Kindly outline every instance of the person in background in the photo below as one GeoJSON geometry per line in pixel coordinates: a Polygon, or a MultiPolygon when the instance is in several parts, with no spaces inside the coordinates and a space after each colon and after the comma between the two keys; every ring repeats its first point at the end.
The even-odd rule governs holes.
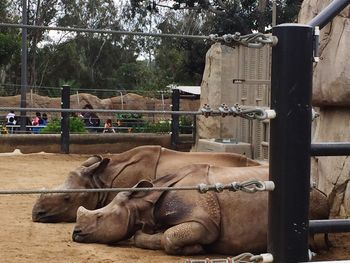
{"type": "MultiPolygon", "coordinates": [[[[81,114],[81,117],[83,121],[84,122],[86,127],[95,127],[98,129],[91,129],[91,128],[87,131],[92,132],[97,132],[100,125],[100,120],[96,113],[92,112],[85,112],[81,114]]],[[[85,109],[93,109],[92,105],[91,104],[87,104],[82,108],[85,109]]]]}
{"type": "Polygon", "coordinates": [[[13,134],[14,132],[14,127],[13,127],[16,123],[15,119],[14,117],[10,117],[8,120],[7,124],[6,122],[6,127],[9,133],[13,134]]]}
{"type": "Polygon", "coordinates": [[[33,118],[32,123],[33,126],[39,126],[37,127],[33,127],[32,130],[34,134],[40,133],[39,132],[40,130],[39,125],[42,125],[42,121],[43,123],[42,119],[41,114],[40,112],[36,112],[36,116],[33,118]]]}
{"type": "Polygon", "coordinates": [[[7,119],[6,122],[9,122],[9,119],[12,117],[15,121],[15,116],[16,116],[13,110],[12,110],[7,114],[6,119],[7,119]]]}
{"type": "Polygon", "coordinates": [[[103,133],[115,133],[115,130],[113,128],[112,121],[111,119],[107,119],[104,125],[103,133]]]}
{"type": "Polygon", "coordinates": [[[42,124],[40,124],[46,126],[48,122],[48,117],[46,113],[43,113],[42,116],[42,124]]]}

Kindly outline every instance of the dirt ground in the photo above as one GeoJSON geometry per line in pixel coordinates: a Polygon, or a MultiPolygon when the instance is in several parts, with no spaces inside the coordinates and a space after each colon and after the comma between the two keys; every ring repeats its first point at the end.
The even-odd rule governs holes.
{"type": "MultiPolygon", "coordinates": [[[[49,224],[35,223],[31,221],[31,209],[38,195],[0,195],[0,262],[70,262],[101,262],[105,263],[112,262],[184,262],[185,257],[178,257],[166,255],[163,251],[154,251],[139,249],[127,245],[119,246],[111,246],[95,244],[80,244],[72,241],[71,235],[74,224],[70,223],[49,224]]],[[[43,154],[44,153],[34,154],[17,155],[11,154],[0,154],[0,189],[27,189],[50,188],[63,182],[69,171],[78,166],[88,156],[77,155],[43,154]]],[[[339,260],[350,259],[350,234],[331,234],[330,239],[334,245],[330,250],[321,252],[314,260],[339,260]]],[[[220,258],[217,254],[214,258],[220,258]]]]}

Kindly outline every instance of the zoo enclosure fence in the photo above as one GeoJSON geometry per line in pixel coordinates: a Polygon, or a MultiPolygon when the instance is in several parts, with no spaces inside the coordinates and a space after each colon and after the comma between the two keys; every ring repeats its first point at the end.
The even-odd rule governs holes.
{"type": "MultiPolygon", "coordinates": [[[[327,144],[311,145],[311,105],[313,48],[314,38],[314,27],[318,25],[322,27],[326,24],[350,2],[349,0],[335,0],[322,12],[307,25],[289,24],[273,27],[273,35],[278,37],[279,44],[273,48],[272,61],[272,83],[271,96],[272,108],[277,112],[277,118],[271,122],[270,147],[270,180],[274,182],[276,186],[275,191],[271,192],[269,198],[269,212],[268,251],[272,253],[276,262],[293,262],[308,261],[307,239],[309,230],[308,215],[310,160],[311,153],[316,154],[326,152],[333,155],[342,154],[350,155],[350,144],[344,144],[339,153],[338,145],[327,144]],[[289,100],[292,95],[293,100],[289,100]]],[[[22,28],[29,28],[25,24],[22,28]]]]}

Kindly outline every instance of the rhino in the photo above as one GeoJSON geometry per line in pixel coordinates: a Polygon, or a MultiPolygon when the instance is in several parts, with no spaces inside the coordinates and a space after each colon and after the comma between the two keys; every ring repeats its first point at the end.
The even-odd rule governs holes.
{"type": "MultiPolygon", "coordinates": [[[[209,192],[202,194],[197,191],[137,192],[120,192],[111,203],[104,207],[96,210],[89,210],[81,206],[77,212],[77,220],[72,236],[74,241],[84,243],[117,243],[128,239],[134,235],[134,246],[142,248],[162,250],[169,254],[187,255],[188,254],[207,253],[236,254],[248,251],[253,253],[266,251],[267,243],[267,230],[268,192],[257,192],[253,194],[225,190],[221,193],[209,192]]],[[[253,179],[262,180],[268,180],[268,166],[234,167],[222,167],[203,164],[194,164],[182,168],[176,173],[167,175],[151,182],[147,181],[141,181],[134,187],[177,186],[183,186],[196,185],[200,183],[210,184],[239,182],[253,179]]],[[[310,194],[310,209],[309,218],[314,219],[323,219],[329,217],[329,208],[326,196],[319,191],[313,189],[310,194]]]]}
{"type": "MultiPolygon", "coordinates": [[[[55,188],[58,189],[85,189],[100,188],[123,187],[132,187],[139,181],[143,179],[151,180],[165,175],[176,170],[185,165],[196,163],[204,163],[222,166],[242,166],[259,165],[259,163],[242,155],[230,153],[194,152],[179,152],[156,146],[150,145],[137,147],[123,153],[117,154],[110,158],[104,158],[100,156],[93,156],[89,158],[77,168],[70,172],[64,183],[55,188]]],[[[79,206],[83,206],[89,209],[96,209],[104,206],[110,202],[115,196],[115,192],[108,193],[80,193],[58,194],[42,194],[37,200],[32,209],[32,220],[35,222],[52,223],[61,222],[75,222],[76,218],[76,213],[79,206]]]]}

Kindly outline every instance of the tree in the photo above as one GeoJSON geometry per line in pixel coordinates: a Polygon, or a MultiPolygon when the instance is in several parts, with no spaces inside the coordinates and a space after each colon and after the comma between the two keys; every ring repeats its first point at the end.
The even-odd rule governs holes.
{"type": "MultiPolygon", "coordinates": [[[[167,1],[155,0],[151,1],[139,0],[131,0],[131,4],[134,9],[140,9],[153,10],[157,11],[161,8],[167,8],[175,10],[190,10],[199,13],[203,13],[207,15],[207,20],[211,26],[209,26],[214,32],[220,34],[240,32],[244,34],[252,32],[252,30],[257,30],[263,33],[271,24],[272,3],[266,0],[183,0],[167,1]]],[[[296,18],[301,6],[302,0],[276,0],[278,19],[278,23],[293,22],[296,18]]]]}
{"type": "MultiPolygon", "coordinates": [[[[18,35],[18,30],[5,28],[1,27],[0,30],[0,83],[3,84],[8,81],[9,77],[15,75],[8,73],[12,70],[18,69],[19,62],[20,44],[20,39],[18,35]]],[[[9,9],[10,5],[10,2],[6,0],[0,0],[0,22],[12,22],[13,17],[9,9]]],[[[2,88],[1,93],[5,95],[11,94],[2,88]]]]}

